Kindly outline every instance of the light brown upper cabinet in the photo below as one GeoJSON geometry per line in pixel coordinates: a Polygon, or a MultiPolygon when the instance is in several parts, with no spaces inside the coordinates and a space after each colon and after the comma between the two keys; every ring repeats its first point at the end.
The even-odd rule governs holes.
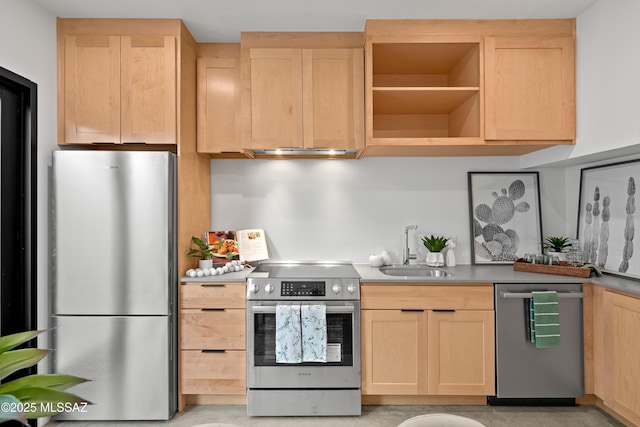
{"type": "Polygon", "coordinates": [[[573,144],[575,137],[575,19],[556,20],[368,20],[366,26],[366,147],[362,156],[450,156],[519,155],[559,144],[573,144]]]}
{"type": "Polygon", "coordinates": [[[137,35],[85,34],[63,34],[59,34],[59,144],[176,144],[177,108],[177,87],[176,83],[177,69],[177,39],[175,35],[141,34],[137,35]]]}
{"type": "Polygon", "coordinates": [[[359,150],[364,146],[364,62],[362,49],[342,48],[315,48],[311,49],[291,48],[251,48],[249,52],[249,80],[246,84],[250,89],[245,110],[245,126],[244,143],[247,149],[305,148],[321,148],[359,150]]]}
{"type": "Polygon", "coordinates": [[[484,44],[485,54],[485,136],[487,140],[573,140],[575,136],[575,65],[574,40],[570,37],[532,37],[513,38],[487,37],[484,44]]]}
{"type": "Polygon", "coordinates": [[[242,153],[240,121],[241,112],[240,103],[240,75],[239,58],[198,58],[197,64],[198,88],[198,101],[197,116],[198,120],[197,149],[199,153],[211,154],[242,153]]]}

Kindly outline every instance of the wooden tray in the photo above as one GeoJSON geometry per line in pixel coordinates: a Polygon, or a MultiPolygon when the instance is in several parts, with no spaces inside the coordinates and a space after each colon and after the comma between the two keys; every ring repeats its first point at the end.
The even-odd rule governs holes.
{"type": "Polygon", "coordinates": [[[515,261],[513,265],[515,271],[533,272],[535,273],[552,274],[588,278],[591,274],[591,268],[574,267],[565,262],[563,262],[559,265],[532,264],[520,259],[515,261]]]}

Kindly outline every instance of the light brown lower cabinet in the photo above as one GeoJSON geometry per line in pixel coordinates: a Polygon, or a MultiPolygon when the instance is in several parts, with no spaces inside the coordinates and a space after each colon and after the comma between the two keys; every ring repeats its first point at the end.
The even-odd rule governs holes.
{"type": "Polygon", "coordinates": [[[436,285],[391,286],[363,284],[362,291],[361,335],[362,343],[362,395],[403,395],[482,396],[495,394],[495,368],[493,286],[488,284],[471,286],[447,287],[436,285]],[[406,297],[407,291],[416,296],[412,299],[406,297]],[[382,301],[385,293],[384,306],[394,309],[384,309],[382,301]]]}
{"type": "Polygon", "coordinates": [[[246,351],[204,350],[183,350],[181,354],[181,374],[180,389],[183,394],[237,394],[244,395],[246,391],[245,373],[246,369],[246,351]]]}
{"type": "Polygon", "coordinates": [[[186,403],[192,402],[191,397],[198,401],[202,398],[238,396],[243,399],[246,394],[246,351],[245,282],[235,283],[185,283],[180,285],[179,298],[180,349],[179,354],[179,392],[186,403]]]}
{"type": "Polygon", "coordinates": [[[606,290],[603,294],[603,326],[599,342],[594,339],[594,346],[603,345],[601,354],[602,371],[596,370],[596,383],[600,385],[595,389],[604,404],[618,413],[635,425],[640,425],[640,368],[640,362],[638,356],[640,352],[640,298],[624,295],[606,290]]]}
{"type": "Polygon", "coordinates": [[[495,391],[495,381],[494,310],[457,310],[455,311],[428,311],[428,331],[427,340],[428,344],[427,361],[428,369],[427,373],[428,395],[493,395],[495,391]]]}
{"type": "Polygon", "coordinates": [[[411,395],[426,394],[427,388],[427,368],[426,364],[427,350],[427,314],[423,311],[381,310],[362,310],[361,315],[362,328],[361,332],[362,346],[362,394],[401,395],[411,395]]]}

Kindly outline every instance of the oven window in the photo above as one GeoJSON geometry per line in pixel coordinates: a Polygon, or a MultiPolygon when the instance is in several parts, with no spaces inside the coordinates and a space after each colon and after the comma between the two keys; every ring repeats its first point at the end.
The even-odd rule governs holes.
{"type": "MultiPolygon", "coordinates": [[[[302,365],[343,366],[353,366],[353,318],[352,314],[346,313],[327,313],[327,345],[328,355],[332,352],[332,357],[327,360],[340,360],[338,361],[329,361],[325,363],[307,362],[295,365],[298,366],[302,365]]],[[[275,347],[275,313],[254,313],[254,366],[282,366],[282,364],[276,364],[275,347]]]]}

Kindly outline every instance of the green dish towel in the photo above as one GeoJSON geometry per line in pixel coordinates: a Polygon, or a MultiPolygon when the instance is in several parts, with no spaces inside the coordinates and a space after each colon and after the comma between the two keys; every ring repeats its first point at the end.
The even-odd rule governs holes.
{"type": "Polygon", "coordinates": [[[560,330],[557,292],[553,291],[534,291],[530,300],[530,336],[531,342],[535,344],[537,348],[552,348],[560,346],[560,330]]]}

